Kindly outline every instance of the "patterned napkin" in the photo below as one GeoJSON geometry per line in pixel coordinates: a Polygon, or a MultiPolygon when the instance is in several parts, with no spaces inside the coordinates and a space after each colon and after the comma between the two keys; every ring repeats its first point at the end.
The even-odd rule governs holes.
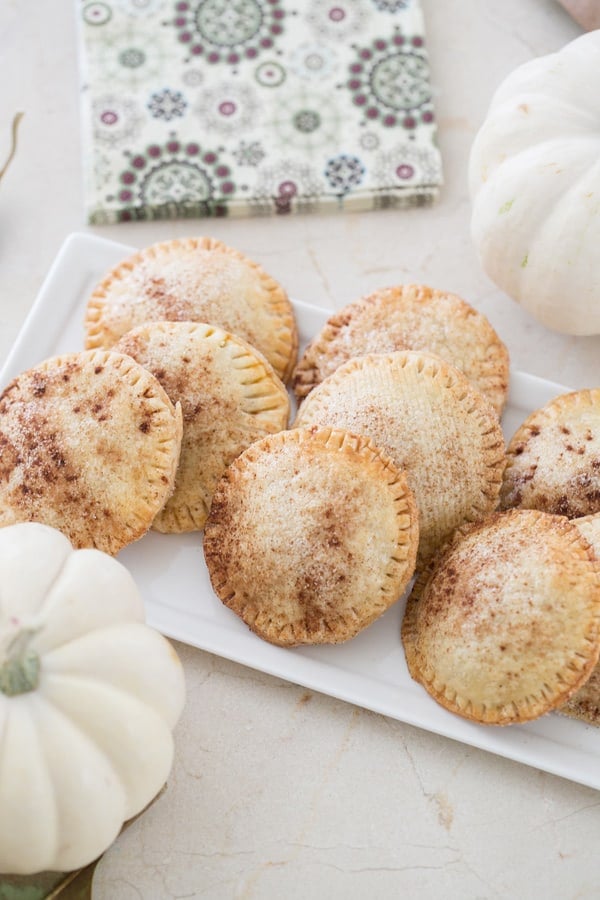
{"type": "Polygon", "coordinates": [[[437,146],[422,14],[417,0],[84,0],[80,5],[84,153],[87,215],[91,224],[143,219],[262,214],[425,205],[436,198],[441,179],[441,161],[437,146]]]}

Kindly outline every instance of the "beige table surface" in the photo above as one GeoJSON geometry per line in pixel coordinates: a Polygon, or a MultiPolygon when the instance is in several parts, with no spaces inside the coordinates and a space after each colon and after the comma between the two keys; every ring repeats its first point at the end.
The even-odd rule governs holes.
{"type": "MultiPolygon", "coordinates": [[[[188,700],[176,733],[176,761],[166,794],[108,851],[95,876],[94,900],[189,898],[268,900],[416,898],[590,898],[600,898],[600,796],[590,789],[413,728],[179,644],[187,678],[188,700]]],[[[376,287],[413,279],[458,292],[486,314],[509,346],[514,366],[575,387],[600,383],[600,338],[572,339],[549,333],[503,296],[482,274],[470,242],[466,166],[469,148],[495,86],[516,64],[558,48],[580,32],[552,0],[424,0],[446,184],[439,205],[428,210],[274,219],[133,224],[87,230],[82,213],[74,15],[69,0],[35,3],[0,0],[0,158],[8,142],[8,124],[14,110],[25,110],[18,155],[0,190],[0,360],[4,359],[60,245],[71,231],[84,230],[137,246],[173,236],[209,233],[253,256],[297,298],[334,309],[376,287]]]]}

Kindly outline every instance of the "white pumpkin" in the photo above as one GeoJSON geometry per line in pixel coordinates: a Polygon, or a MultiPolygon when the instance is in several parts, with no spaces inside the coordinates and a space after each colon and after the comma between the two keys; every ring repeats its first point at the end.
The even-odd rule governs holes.
{"type": "Polygon", "coordinates": [[[74,550],[62,533],[42,524],[24,523],[0,529],[0,873],[29,874],[45,870],[70,871],[96,859],[116,837],[124,821],[142,810],[164,785],[174,757],[172,731],[184,704],[183,668],[170,644],[158,633],[143,623],[143,604],[133,579],[123,564],[95,549],[74,550]]]}
{"type": "Polygon", "coordinates": [[[510,74],[494,94],[489,112],[474,142],[470,156],[469,175],[472,202],[472,236],[485,271],[496,284],[546,326],[562,333],[581,335],[600,334],[600,90],[600,30],[579,37],[558,52],[526,63],[510,74]]]}

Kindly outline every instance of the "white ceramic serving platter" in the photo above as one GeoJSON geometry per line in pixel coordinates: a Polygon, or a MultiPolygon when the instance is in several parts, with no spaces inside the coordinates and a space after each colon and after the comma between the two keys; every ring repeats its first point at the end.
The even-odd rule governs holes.
{"type": "MultiPolygon", "coordinates": [[[[425,729],[596,788],[600,788],[600,730],[553,713],[526,725],[501,728],[478,726],[439,707],[408,675],[400,638],[400,626],[404,605],[403,600],[355,639],[343,645],[286,650],[261,641],[213,595],[204,561],[200,534],[166,536],[152,532],[120,554],[121,561],[129,567],[144,597],[148,622],[167,636],[273,675],[425,729]]],[[[0,389],[19,371],[57,353],[83,348],[83,317],[88,293],[106,270],[132,252],[130,247],[84,234],[74,234],[66,240],[0,374],[0,389]]],[[[509,402],[502,422],[508,437],[530,412],[567,388],[521,372],[512,372],[509,402]]],[[[331,311],[295,303],[302,346],[317,332],[331,311]]]]}

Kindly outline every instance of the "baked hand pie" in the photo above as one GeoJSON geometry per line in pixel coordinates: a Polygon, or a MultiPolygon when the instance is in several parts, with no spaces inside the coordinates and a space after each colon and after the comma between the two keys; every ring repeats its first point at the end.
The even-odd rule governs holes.
{"type": "MultiPolygon", "coordinates": [[[[556,711],[572,718],[580,719],[588,724],[600,727],[600,664],[597,664],[590,677],[580,689],[562,706],[556,711]]],[[[571,520],[589,542],[598,560],[600,560],[600,513],[585,517],[571,520]]]]}
{"type": "Polygon", "coordinates": [[[565,518],[534,510],[510,510],[459,530],[430,568],[419,575],[406,608],[401,634],[410,673],[446,709],[477,722],[500,725],[528,721],[564,704],[590,677],[600,654],[600,565],[590,546],[574,524],[565,518]]]}
{"type": "Polygon", "coordinates": [[[399,351],[355,358],[345,363],[310,393],[300,407],[293,427],[329,426],[367,435],[405,471],[419,509],[420,529],[419,560],[424,561],[463,522],[480,519],[496,508],[505,460],[504,440],[496,412],[459,370],[434,355],[415,351],[399,351]]]}
{"type": "Polygon", "coordinates": [[[79,352],[51,358],[17,376],[0,395],[0,526],[27,521],[41,522],[62,531],[77,548],[94,547],[112,554],[144,535],[172,491],[180,450],[182,430],[181,407],[173,405],[155,377],[127,355],[100,350],[79,352]]]}
{"type": "Polygon", "coordinates": [[[183,414],[183,435],[174,491],[154,520],[153,527],[161,532],[179,532],[203,529],[214,489],[228,464],[255,440],[287,427],[290,403],[286,389],[265,358],[245,341],[215,326],[189,322],[155,322],[139,326],[126,334],[115,347],[130,356],[155,376],[173,403],[180,403],[183,414]]]}
{"type": "Polygon", "coordinates": [[[300,401],[318,384],[351,358],[364,355],[402,350],[419,350],[435,354],[462,371],[476,388],[480,390],[500,415],[506,402],[509,376],[509,362],[508,351],[485,316],[455,294],[419,285],[409,284],[381,289],[350,304],[330,317],[319,333],[307,347],[294,372],[292,388],[300,401]]]}
{"type": "Polygon", "coordinates": [[[239,252],[212,238],[204,237],[168,241],[156,244],[137,252],[112,269],[95,289],[89,299],[85,320],[86,348],[112,347],[126,332],[143,323],[161,320],[206,322],[220,327],[243,338],[263,354],[283,381],[289,380],[296,361],[298,341],[296,322],[291,304],[283,288],[257,264],[239,252]]]}
{"type": "Polygon", "coordinates": [[[540,409],[535,411],[523,422],[510,441],[507,450],[507,463],[501,493],[501,507],[506,508],[535,508],[573,518],[581,517],[600,512],[600,387],[571,392],[558,396],[540,409]]]}
{"type": "Polygon", "coordinates": [[[399,599],[413,576],[418,538],[418,518],[415,502],[402,471],[367,438],[328,428],[284,431],[254,443],[229,466],[216,489],[205,529],[204,553],[213,588],[221,601],[238,615],[261,638],[281,646],[340,643],[354,637],[399,599]]]}

